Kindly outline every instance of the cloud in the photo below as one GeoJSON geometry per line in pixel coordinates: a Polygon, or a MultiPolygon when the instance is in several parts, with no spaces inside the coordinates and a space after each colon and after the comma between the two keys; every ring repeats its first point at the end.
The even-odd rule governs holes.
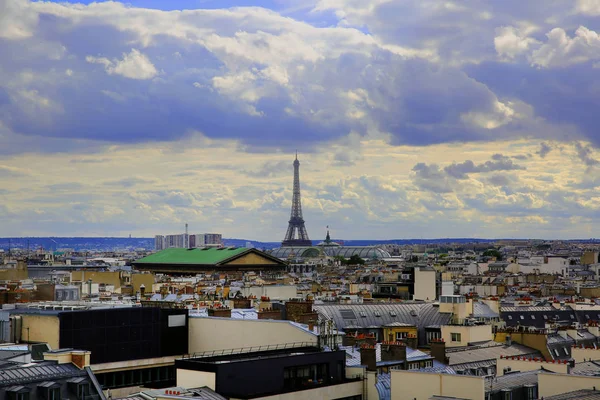
{"type": "Polygon", "coordinates": [[[547,35],[548,40],[539,49],[535,50],[531,56],[531,61],[533,65],[541,67],[564,67],[572,65],[600,59],[600,38],[598,33],[581,25],[575,32],[574,37],[569,37],[564,29],[560,28],[556,28],[550,31],[547,35]]]}
{"type": "Polygon", "coordinates": [[[112,61],[104,57],[87,56],[85,60],[89,63],[94,63],[103,65],[106,71],[110,75],[115,74],[132,79],[145,80],[154,78],[158,73],[155,67],[146,55],[142,54],[138,49],[131,49],[131,52],[127,54],[123,53],[122,60],[114,59],[112,61]]]}
{"type": "Polygon", "coordinates": [[[494,39],[494,44],[496,51],[500,56],[507,57],[508,59],[512,59],[523,54],[527,54],[532,47],[538,47],[539,43],[536,39],[529,37],[518,29],[512,26],[498,28],[496,31],[497,35],[494,39]]]}
{"type": "Polygon", "coordinates": [[[261,178],[267,178],[286,174],[292,176],[293,170],[292,163],[289,161],[285,161],[268,161],[263,164],[258,170],[250,171],[244,171],[245,174],[249,176],[261,178]]]}
{"type": "Polygon", "coordinates": [[[120,186],[126,188],[130,188],[134,186],[153,183],[156,181],[153,179],[146,179],[138,177],[129,177],[122,179],[104,182],[104,185],[111,186],[120,186]]]}
{"type": "Polygon", "coordinates": [[[6,165],[0,165],[0,178],[13,177],[21,177],[25,176],[29,174],[27,171],[17,167],[14,167],[6,165]]]}
{"type": "Polygon", "coordinates": [[[582,145],[581,143],[577,142],[575,146],[576,151],[579,158],[584,164],[586,167],[590,168],[600,164],[600,161],[593,157],[593,149],[588,145],[582,145]]]}
{"type": "Polygon", "coordinates": [[[552,146],[545,142],[543,142],[540,144],[540,148],[538,152],[537,153],[541,158],[545,158],[552,150],[553,149],[552,146]]]}
{"type": "Polygon", "coordinates": [[[466,179],[470,173],[482,173],[498,171],[522,170],[526,168],[516,164],[508,157],[501,154],[492,154],[492,160],[487,161],[484,163],[476,165],[470,160],[458,164],[454,163],[448,166],[444,167],[444,172],[457,179],[466,179]]]}

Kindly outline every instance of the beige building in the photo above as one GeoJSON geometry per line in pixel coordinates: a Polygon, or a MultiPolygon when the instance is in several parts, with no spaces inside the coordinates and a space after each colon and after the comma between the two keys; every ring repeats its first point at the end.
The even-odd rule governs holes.
{"type": "Polygon", "coordinates": [[[478,377],[463,375],[455,375],[439,373],[429,373],[399,370],[391,370],[391,400],[427,400],[434,396],[441,396],[460,399],[485,400],[485,379],[482,377],[478,377]]]}
{"type": "Polygon", "coordinates": [[[414,300],[434,301],[437,297],[436,284],[436,274],[435,270],[431,268],[427,268],[415,267],[414,272],[414,300]]]}
{"type": "Polygon", "coordinates": [[[484,342],[493,340],[492,327],[491,325],[475,325],[471,326],[467,325],[443,325],[441,328],[441,337],[445,342],[447,347],[462,347],[466,346],[470,343],[484,342]]]}
{"type": "Polygon", "coordinates": [[[193,353],[236,348],[244,348],[303,342],[318,345],[318,336],[289,321],[265,320],[250,320],[223,318],[192,317],[189,320],[189,353],[193,353]]]}

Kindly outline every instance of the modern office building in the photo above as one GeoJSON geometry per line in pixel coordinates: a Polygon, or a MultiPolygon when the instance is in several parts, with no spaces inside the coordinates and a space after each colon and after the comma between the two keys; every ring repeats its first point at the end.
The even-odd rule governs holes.
{"type": "Polygon", "coordinates": [[[240,349],[232,355],[229,351],[215,351],[176,360],[175,365],[177,372],[177,386],[186,388],[197,387],[202,383],[224,397],[239,399],[261,398],[274,395],[281,400],[295,398],[353,400],[363,399],[363,379],[346,375],[346,351],[320,351],[318,347],[309,344],[291,343],[292,344],[250,349],[240,349]]]}

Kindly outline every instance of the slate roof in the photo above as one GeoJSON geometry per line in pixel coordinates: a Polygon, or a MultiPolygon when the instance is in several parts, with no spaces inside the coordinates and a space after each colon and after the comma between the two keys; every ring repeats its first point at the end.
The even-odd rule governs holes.
{"type": "Polygon", "coordinates": [[[582,389],[584,390],[579,390],[561,394],[553,396],[545,397],[546,400],[600,400],[600,391],[596,390],[588,389],[582,389]]]}
{"type": "Polygon", "coordinates": [[[449,359],[449,365],[454,367],[463,364],[485,361],[489,360],[493,360],[495,365],[497,359],[501,356],[525,356],[540,357],[542,356],[540,352],[536,350],[513,342],[510,346],[497,342],[491,341],[485,344],[476,346],[470,346],[458,349],[446,348],[446,355],[449,359]]]}
{"type": "Polygon", "coordinates": [[[540,369],[537,370],[511,373],[491,379],[485,381],[486,392],[492,392],[499,391],[503,389],[508,389],[520,387],[527,385],[537,385],[538,381],[538,374],[546,370],[540,369]]]}
{"type": "MultiPolygon", "coordinates": [[[[355,366],[362,365],[361,362],[360,350],[358,347],[350,346],[340,346],[340,350],[346,351],[346,366],[355,366]]],[[[413,349],[409,347],[406,347],[407,361],[410,362],[425,360],[430,360],[433,358],[431,356],[419,350],[413,349]]],[[[375,346],[376,350],[376,361],[378,364],[382,363],[381,350],[381,344],[377,343],[375,346]]],[[[397,364],[401,362],[398,361],[394,361],[393,364],[397,364]]]]}
{"type": "Polygon", "coordinates": [[[600,376],[600,362],[594,361],[587,361],[585,362],[580,362],[575,364],[575,367],[571,368],[570,373],[574,375],[595,376],[600,376]]]}
{"type": "Polygon", "coordinates": [[[571,308],[561,309],[557,309],[551,306],[518,306],[516,307],[501,307],[500,313],[502,320],[506,322],[506,325],[510,327],[521,326],[529,326],[539,328],[545,328],[546,322],[557,321],[564,321],[570,324],[578,321],[576,313],[571,308]]]}
{"type": "Polygon", "coordinates": [[[16,368],[6,369],[0,370],[0,387],[10,386],[16,384],[22,384],[32,382],[41,382],[49,380],[53,380],[78,376],[87,376],[87,372],[78,368],[72,364],[48,364],[46,365],[41,365],[23,366],[16,368]]]}
{"type": "Polygon", "coordinates": [[[425,327],[433,325],[445,325],[450,323],[451,319],[451,314],[447,313],[439,313],[439,308],[430,303],[390,303],[388,304],[359,304],[313,305],[314,311],[318,313],[320,319],[332,320],[336,326],[337,329],[343,331],[347,328],[352,329],[372,327],[383,327],[398,322],[414,325],[418,327],[419,333],[418,337],[420,345],[426,345],[425,327]]]}
{"type": "Polygon", "coordinates": [[[378,392],[379,396],[379,400],[391,400],[391,373],[382,373],[377,375],[377,382],[375,386],[378,392]]]}
{"type": "Polygon", "coordinates": [[[480,302],[474,302],[473,305],[473,317],[478,318],[499,318],[500,315],[496,312],[491,309],[487,304],[480,302]]]}
{"type": "Polygon", "coordinates": [[[226,400],[226,398],[218,394],[209,388],[205,386],[201,387],[188,389],[181,387],[174,387],[163,389],[158,389],[154,390],[150,389],[144,391],[139,394],[131,396],[126,399],[130,400],[140,398],[147,400],[147,396],[153,398],[159,397],[164,398],[180,399],[183,398],[192,398],[195,400],[226,400]],[[165,395],[165,390],[170,390],[180,392],[180,395],[165,395]]]}

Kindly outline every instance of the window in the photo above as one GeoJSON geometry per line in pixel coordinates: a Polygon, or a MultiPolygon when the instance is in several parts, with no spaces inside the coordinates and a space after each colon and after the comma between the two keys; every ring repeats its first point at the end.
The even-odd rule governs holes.
{"type": "Polygon", "coordinates": [[[526,392],[526,400],[534,400],[538,398],[537,393],[537,387],[533,386],[525,386],[526,392]]]}
{"type": "Polygon", "coordinates": [[[589,314],[585,314],[585,316],[586,320],[590,320],[590,318],[589,314]]]}
{"type": "Polygon", "coordinates": [[[569,354],[568,350],[565,346],[563,349],[566,356],[570,355],[569,354]]]}
{"type": "Polygon", "coordinates": [[[49,388],[48,391],[47,400],[59,400],[61,399],[61,395],[60,388],[49,388]]]}
{"type": "Polygon", "coordinates": [[[375,317],[381,317],[381,314],[378,312],[376,312],[374,313],[375,317]]]}
{"type": "Polygon", "coordinates": [[[509,320],[512,320],[512,315],[509,315],[507,316],[509,320]]]}
{"type": "Polygon", "coordinates": [[[399,341],[399,340],[407,338],[407,332],[396,332],[396,340],[399,341]]]}
{"type": "Polygon", "coordinates": [[[558,349],[554,349],[554,353],[558,358],[560,355],[558,351],[558,349]]]}
{"type": "Polygon", "coordinates": [[[524,320],[524,316],[522,315],[520,315],[520,319],[523,320],[524,320]]]}
{"type": "Polygon", "coordinates": [[[359,313],[361,317],[366,318],[367,316],[365,312],[361,312],[359,313]]]}
{"type": "MultiPolygon", "coordinates": [[[[89,384],[85,383],[86,384],[79,384],[77,387],[77,398],[81,400],[83,400],[88,396],[90,395],[90,388],[89,384]]],[[[133,371],[136,372],[138,371],[133,371]]]]}
{"type": "Polygon", "coordinates": [[[7,400],[28,400],[30,399],[29,392],[11,392],[7,391],[7,400]]]}
{"type": "Polygon", "coordinates": [[[461,342],[461,333],[451,333],[451,341],[454,342],[461,342]]]}
{"type": "Polygon", "coordinates": [[[408,364],[408,369],[411,370],[418,370],[419,368],[419,364],[417,363],[412,363],[408,364]]]}
{"type": "Polygon", "coordinates": [[[396,317],[397,316],[396,312],[391,311],[390,314],[391,317],[396,317]]]}
{"type": "Polygon", "coordinates": [[[544,320],[548,320],[548,316],[544,314],[543,316],[544,320]]]}
{"type": "Polygon", "coordinates": [[[535,315],[531,315],[531,319],[534,320],[535,320],[535,315]]]}
{"type": "Polygon", "coordinates": [[[571,314],[570,317],[571,319],[575,319],[575,316],[571,314]]]}

